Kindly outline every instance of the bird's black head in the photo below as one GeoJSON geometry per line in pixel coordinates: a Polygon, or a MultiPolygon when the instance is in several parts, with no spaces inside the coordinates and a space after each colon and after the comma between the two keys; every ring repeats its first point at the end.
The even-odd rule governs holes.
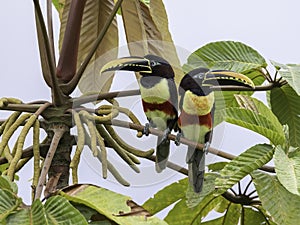
{"type": "Polygon", "coordinates": [[[211,71],[206,68],[198,68],[191,71],[184,76],[180,84],[180,89],[179,94],[182,95],[185,91],[189,90],[198,96],[202,96],[207,95],[212,92],[211,86],[219,87],[228,86],[235,86],[254,87],[254,84],[251,79],[246,76],[242,74],[227,70],[215,70],[211,71]]]}
{"type": "Polygon", "coordinates": [[[170,78],[174,78],[174,72],[171,66],[168,61],[167,61],[161,57],[154,55],[149,54],[144,57],[126,57],[114,60],[104,65],[100,72],[110,71],[123,70],[137,72],[139,72],[141,76],[147,77],[152,76],[161,77],[169,79],[170,78]]]}
{"type": "Polygon", "coordinates": [[[195,94],[199,96],[203,96],[208,95],[211,91],[209,87],[207,86],[203,86],[203,83],[206,75],[209,70],[210,69],[200,67],[200,68],[195,69],[186,74],[182,79],[180,83],[179,90],[179,94],[182,95],[188,90],[195,94]]]}

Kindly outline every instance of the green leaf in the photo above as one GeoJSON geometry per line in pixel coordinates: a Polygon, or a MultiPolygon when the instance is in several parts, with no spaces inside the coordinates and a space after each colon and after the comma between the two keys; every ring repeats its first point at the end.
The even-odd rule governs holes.
{"type": "Polygon", "coordinates": [[[276,67],[279,72],[280,76],[284,78],[289,84],[296,92],[299,96],[300,94],[300,65],[298,64],[288,64],[286,65],[271,61],[272,65],[276,67]]]}
{"type": "Polygon", "coordinates": [[[50,198],[49,198],[45,204],[44,208],[45,206],[46,217],[48,221],[48,224],[56,224],[63,223],[73,224],[80,225],[78,224],[86,225],[88,224],[84,217],[77,209],[72,206],[66,198],[59,196],[55,196],[50,198]]]}
{"type": "Polygon", "coordinates": [[[190,184],[186,192],[186,198],[187,206],[190,208],[195,207],[208,195],[215,191],[215,181],[218,176],[219,178],[219,175],[215,173],[207,173],[205,174],[203,190],[199,193],[195,193],[192,186],[191,188],[190,184]]]}
{"type": "Polygon", "coordinates": [[[131,208],[127,204],[130,199],[129,197],[119,194],[103,188],[91,185],[75,185],[70,187],[60,194],[68,199],[72,202],[78,204],[82,204],[87,206],[95,210],[102,215],[106,217],[110,220],[115,222],[118,224],[127,225],[138,224],[142,225],[145,224],[166,224],[165,222],[153,216],[147,217],[147,220],[145,220],[145,214],[147,211],[141,207],[137,205],[135,206],[135,210],[140,210],[139,212],[135,211],[131,211],[131,208]],[[122,214],[119,213],[122,212],[122,214]]]}
{"type": "Polygon", "coordinates": [[[200,222],[207,214],[209,212],[218,205],[222,198],[223,197],[215,197],[212,193],[209,195],[205,196],[201,202],[196,207],[192,208],[187,207],[186,203],[184,199],[178,202],[168,214],[166,218],[164,219],[169,223],[167,224],[178,225],[186,224],[184,225],[194,224],[192,225],[200,224],[200,222]]]}
{"type": "Polygon", "coordinates": [[[218,172],[224,168],[228,162],[218,162],[210,164],[208,166],[209,171],[216,172],[218,172]]]}
{"type": "Polygon", "coordinates": [[[152,214],[155,214],[160,211],[166,208],[177,201],[181,199],[185,198],[187,187],[188,189],[188,179],[186,178],[181,180],[180,180],[169,185],[165,187],[161,190],[157,192],[154,196],[146,201],[142,206],[152,214]],[[176,195],[172,194],[174,193],[178,193],[176,195]]]}
{"type": "Polygon", "coordinates": [[[270,96],[270,100],[271,108],[274,113],[278,118],[281,124],[287,124],[289,128],[289,134],[290,144],[295,147],[300,147],[300,106],[299,101],[300,103],[300,97],[294,90],[290,85],[285,85],[280,88],[276,88],[271,90],[270,96]]]}
{"type": "Polygon", "coordinates": [[[300,220],[300,203],[299,205],[300,200],[300,196],[291,193],[284,188],[275,176],[272,176],[262,172],[256,171],[252,173],[254,183],[263,207],[265,209],[270,213],[276,223],[282,225],[289,225],[298,224],[300,220]]]}
{"type": "Polygon", "coordinates": [[[12,192],[4,189],[0,189],[0,222],[2,222],[6,217],[17,209],[17,207],[19,207],[22,201],[21,199],[16,197],[12,192]]]}
{"type": "Polygon", "coordinates": [[[242,205],[238,204],[231,203],[228,208],[223,218],[222,224],[225,225],[233,225],[238,224],[239,220],[239,219],[241,212],[242,205]]]}
{"type": "Polygon", "coordinates": [[[293,152],[293,154],[287,155],[281,146],[277,146],[275,150],[274,158],[275,168],[278,179],[283,186],[289,191],[294,194],[300,195],[300,151],[293,152]]]}
{"type": "Polygon", "coordinates": [[[0,189],[5,189],[14,193],[17,194],[18,190],[17,184],[13,182],[11,182],[7,176],[0,176],[0,189]]]}
{"type": "Polygon", "coordinates": [[[230,70],[241,73],[255,69],[266,68],[267,64],[265,60],[257,51],[250,47],[240,42],[228,41],[219,41],[210,43],[196,50],[193,54],[188,57],[187,65],[191,68],[195,68],[200,66],[205,67],[212,69],[217,69],[230,70]]]}
{"type": "Polygon", "coordinates": [[[233,107],[226,109],[220,111],[222,117],[224,117],[226,122],[228,122],[251,130],[260,134],[268,138],[272,143],[276,144],[281,144],[285,142],[285,137],[282,126],[276,117],[271,110],[260,101],[254,98],[247,96],[238,95],[239,100],[241,100],[240,107],[233,107]]]}
{"type": "Polygon", "coordinates": [[[220,177],[217,178],[215,184],[217,189],[218,189],[217,193],[222,194],[238,182],[247,175],[264,165],[271,160],[274,152],[274,148],[267,144],[259,144],[254,146],[242,153],[234,159],[227,164],[220,172],[220,177]]]}
{"type": "Polygon", "coordinates": [[[19,210],[15,213],[10,215],[7,219],[7,225],[23,224],[24,225],[30,224],[39,225],[49,224],[46,219],[45,214],[44,208],[40,200],[36,200],[38,201],[35,201],[31,207],[32,208],[24,208],[19,210]]]}
{"type": "Polygon", "coordinates": [[[268,220],[266,216],[261,212],[257,210],[255,210],[251,207],[252,208],[244,207],[244,211],[243,222],[242,224],[247,225],[253,225],[264,224],[268,224],[269,221],[268,220]]]}
{"type": "Polygon", "coordinates": [[[200,223],[203,225],[218,225],[222,224],[224,218],[222,217],[221,217],[211,220],[203,222],[200,223]]]}

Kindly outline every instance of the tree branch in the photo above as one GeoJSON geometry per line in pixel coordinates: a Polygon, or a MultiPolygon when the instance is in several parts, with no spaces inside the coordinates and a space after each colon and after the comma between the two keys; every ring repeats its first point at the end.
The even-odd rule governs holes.
{"type": "MultiPolygon", "coordinates": [[[[111,120],[113,121],[104,122],[105,124],[109,124],[115,126],[126,128],[128,128],[139,131],[143,131],[144,130],[144,126],[128,122],[115,119],[111,120]]],[[[236,158],[236,156],[217,149],[215,148],[209,147],[208,150],[209,153],[216,155],[223,158],[231,160],[235,158],[236,158]]],[[[193,142],[185,138],[180,138],[180,143],[190,146],[198,150],[203,150],[204,145],[199,143],[193,142]]],[[[151,128],[150,127],[149,132],[150,133],[157,136],[163,136],[165,132],[155,129],[151,128]]],[[[275,173],[275,171],[274,167],[268,166],[263,166],[259,169],[271,173],[275,173]]],[[[172,134],[168,134],[168,139],[174,141],[176,140],[176,136],[172,134]]]]}

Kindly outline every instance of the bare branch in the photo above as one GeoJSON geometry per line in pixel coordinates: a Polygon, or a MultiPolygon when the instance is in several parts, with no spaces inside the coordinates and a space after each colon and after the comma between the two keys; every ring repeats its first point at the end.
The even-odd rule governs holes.
{"type": "MultiPolygon", "coordinates": [[[[144,130],[144,126],[128,122],[115,119],[111,121],[106,122],[103,124],[108,124],[120,127],[134,129],[132,130],[142,131],[144,130]]],[[[236,156],[217,149],[215,148],[209,147],[208,152],[210,153],[226,159],[232,160],[232,159],[236,158],[236,156]]],[[[185,138],[180,138],[180,143],[193,147],[198,150],[203,150],[204,145],[199,143],[193,142],[185,138]]],[[[157,136],[163,136],[165,132],[155,129],[151,128],[150,127],[149,132],[150,133],[157,136]]],[[[260,169],[267,172],[275,173],[275,171],[274,167],[268,166],[262,166],[260,169]]],[[[176,140],[176,136],[172,134],[168,134],[168,139],[174,141],[176,140]]]]}
{"type": "Polygon", "coordinates": [[[65,132],[66,132],[68,128],[64,125],[53,126],[54,135],[52,140],[46,157],[44,163],[40,176],[39,180],[38,185],[36,188],[35,196],[34,199],[39,199],[41,196],[43,188],[44,182],[45,184],[47,174],[51,165],[52,160],[55,153],[60,140],[65,132]]]}

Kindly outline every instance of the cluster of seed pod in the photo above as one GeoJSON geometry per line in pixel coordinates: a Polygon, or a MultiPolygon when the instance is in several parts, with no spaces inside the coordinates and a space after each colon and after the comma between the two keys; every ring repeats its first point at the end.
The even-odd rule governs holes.
{"type": "MultiPolygon", "coordinates": [[[[91,112],[85,109],[73,109],[72,113],[75,124],[77,128],[78,139],[75,153],[72,159],[70,166],[72,170],[72,175],[73,183],[78,183],[77,171],[81,153],[85,145],[88,145],[94,156],[98,158],[102,165],[102,175],[104,179],[107,178],[107,170],[115,177],[115,179],[123,185],[128,186],[130,185],[120,174],[112,164],[107,159],[107,154],[106,147],[110,147],[114,149],[119,156],[136,172],[141,172],[137,166],[140,162],[136,156],[141,157],[148,157],[154,153],[154,149],[143,151],[139,150],[134,147],[127,144],[115,131],[110,122],[121,113],[127,115],[132,122],[139,125],[140,123],[134,114],[129,110],[120,106],[116,100],[110,100],[111,105],[102,105],[91,112]]],[[[138,137],[142,136],[142,132],[137,132],[138,137]]]]}

